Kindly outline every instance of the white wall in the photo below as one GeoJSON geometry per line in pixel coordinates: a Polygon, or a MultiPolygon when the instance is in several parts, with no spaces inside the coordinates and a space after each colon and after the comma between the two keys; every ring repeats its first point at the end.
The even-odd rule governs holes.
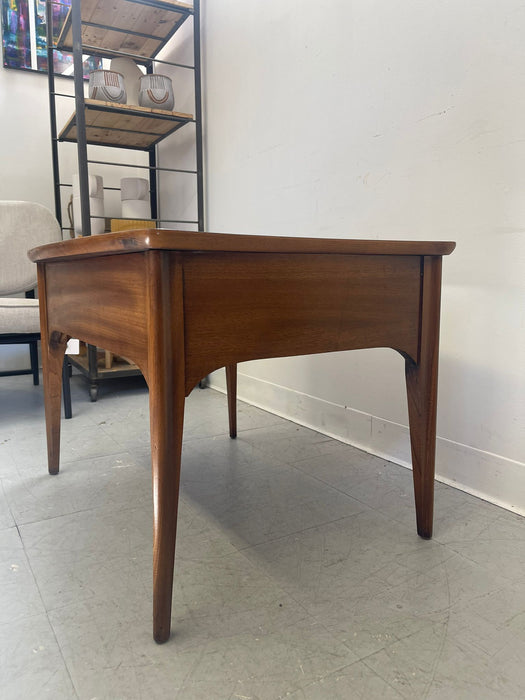
{"type": "Polygon", "coordinates": [[[53,209],[53,189],[51,159],[51,145],[49,125],[47,90],[47,76],[39,74],[4,69],[0,66],[0,151],[2,155],[2,176],[0,180],[0,199],[8,199],[33,200],[53,209]]]}
{"type": "MultiPolygon", "coordinates": [[[[209,230],[297,236],[439,239],[457,240],[457,251],[444,261],[437,472],[443,480],[525,513],[525,93],[523,86],[525,6],[520,0],[451,1],[329,0],[323,3],[300,0],[224,0],[203,3],[207,185],[207,223],[209,230]]],[[[240,367],[240,395],[260,405],[402,463],[410,462],[402,360],[391,350],[378,350],[247,363],[240,367]]],[[[222,374],[214,374],[213,384],[223,386],[222,374]]]]}

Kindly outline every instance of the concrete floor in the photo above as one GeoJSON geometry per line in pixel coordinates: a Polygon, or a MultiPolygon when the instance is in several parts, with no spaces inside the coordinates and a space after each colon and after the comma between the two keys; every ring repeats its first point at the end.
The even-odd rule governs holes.
{"type": "Polygon", "coordinates": [[[173,605],[173,638],[159,647],[151,637],[151,511],[147,391],[139,380],[103,384],[98,403],[91,404],[81,377],[73,377],[73,420],[63,422],[61,475],[47,476],[42,391],[25,376],[0,379],[0,696],[2,700],[59,699],[290,700],[404,698],[480,699],[525,698],[525,519],[437,483],[434,540],[425,542],[416,536],[410,471],[246,405],[239,403],[239,438],[228,439],[225,397],[211,389],[194,391],[187,403],[173,605]]]}

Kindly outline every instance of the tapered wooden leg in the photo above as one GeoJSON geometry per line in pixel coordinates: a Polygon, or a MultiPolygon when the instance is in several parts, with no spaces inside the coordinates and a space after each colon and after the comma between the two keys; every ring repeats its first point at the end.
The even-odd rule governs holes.
{"type": "Polygon", "coordinates": [[[419,358],[417,363],[406,357],[405,371],[407,391],[415,500],[416,509],[417,531],[420,536],[427,539],[432,538],[433,520],[437,404],[437,390],[439,347],[440,295],[441,285],[441,257],[425,257],[423,264],[423,279],[421,321],[421,333],[419,358]]]}
{"type": "Polygon", "coordinates": [[[162,644],[170,637],[172,591],[177,520],[183,428],[184,396],[173,383],[169,367],[165,367],[164,383],[160,381],[155,388],[150,387],[150,402],[154,522],[153,547],[153,633],[155,641],[162,644]]]}
{"type": "Polygon", "coordinates": [[[41,344],[43,375],[44,401],[47,439],[48,463],[49,474],[56,475],[59,471],[61,406],[64,356],[68,338],[64,335],[54,332],[48,340],[42,333],[41,344]]]}
{"type": "Polygon", "coordinates": [[[237,435],[237,386],[237,364],[225,366],[226,376],[227,394],[228,406],[229,426],[230,436],[233,440],[237,435]]]}
{"type": "Polygon", "coordinates": [[[63,363],[68,336],[56,331],[51,331],[48,316],[45,268],[40,262],[37,266],[38,278],[39,300],[41,335],[41,344],[46,432],[47,436],[48,470],[50,474],[55,475],[59,473],[60,442],[61,400],[63,363]]]}
{"type": "Polygon", "coordinates": [[[148,368],[146,374],[150,392],[150,422],[152,461],[153,511],[153,635],[156,642],[163,643],[170,637],[172,591],[182,444],[185,395],[184,368],[184,334],[182,292],[182,267],[176,257],[159,251],[149,251],[148,256],[148,281],[149,312],[148,327],[148,368]]]}

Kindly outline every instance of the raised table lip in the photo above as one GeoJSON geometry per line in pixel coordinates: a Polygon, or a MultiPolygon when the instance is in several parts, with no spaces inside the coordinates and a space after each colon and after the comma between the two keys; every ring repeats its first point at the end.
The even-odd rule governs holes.
{"type": "Polygon", "coordinates": [[[447,241],[390,240],[340,238],[313,238],[184,231],[165,229],[139,229],[98,235],[61,241],[33,248],[27,253],[32,262],[41,262],[160,250],[201,253],[212,252],[332,254],[441,256],[450,254],[456,246],[455,242],[447,241]]]}

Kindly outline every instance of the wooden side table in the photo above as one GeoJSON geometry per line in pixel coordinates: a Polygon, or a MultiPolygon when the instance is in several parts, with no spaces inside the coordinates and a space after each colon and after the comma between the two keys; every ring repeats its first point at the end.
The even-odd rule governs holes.
{"type": "Polygon", "coordinates": [[[432,536],[437,394],[438,351],[442,256],[453,252],[455,243],[291,238],[184,232],[153,229],[115,233],[55,243],[31,250],[30,257],[38,266],[44,386],[49,472],[56,475],[59,467],[60,412],[63,355],[68,337],[75,337],[131,359],[139,366],[149,386],[154,516],[153,573],[153,631],[156,642],[165,642],[170,636],[172,589],[185,398],[201,378],[219,367],[227,367],[231,436],[235,435],[236,364],[245,360],[389,346],[405,357],[417,527],[418,534],[426,539],[432,536]]]}

